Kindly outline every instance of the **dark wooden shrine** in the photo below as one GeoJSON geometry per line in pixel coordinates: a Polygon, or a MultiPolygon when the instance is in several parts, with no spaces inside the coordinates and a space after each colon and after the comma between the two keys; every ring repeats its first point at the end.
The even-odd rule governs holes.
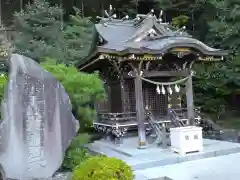
{"type": "Polygon", "coordinates": [[[146,128],[148,124],[145,117],[145,108],[151,111],[157,123],[170,122],[168,114],[169,108],[173,109],[186,124],[194,124],[195,120],[193,99],[192,76],[193,74],[191,69],[193,62],[208,61],[221,61],[227,53],[221,50],[212,48],[208,46],[183,31],[186,28],[176,29],[167,23],[164,23],[151,12],[146,15],[139,15],[134,19],[129,21],[127,17],[120,19],[115,19],[110,11],[107,18],[101,18],[100,22],[95,25],[98,35],[98,44],[96,50],[79,68],[84,71],[88,72],[99,71],[103,80],[104,80],[107,97],[104,102],[100,102],[95,105],[98,113],[98,119],[94,122],[94,126],[97,130],[102,131],[107,134],[111,133],[117,137],[122,137],[127,131],[138,128],[139,146],[146,146],[146,128]],[[187,105],[185,109],[181,104],[184,98],[187,105]]]}

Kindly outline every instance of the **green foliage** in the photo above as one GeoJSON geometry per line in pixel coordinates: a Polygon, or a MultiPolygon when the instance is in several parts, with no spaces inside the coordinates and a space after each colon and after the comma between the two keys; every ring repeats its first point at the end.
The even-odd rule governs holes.
{"type": "Polygon", "coordinates": [[[96,37],[96,31],[94,25],[90,20],[90,18],[85,18],[81,17],[81,15],[80,10],[74,7],[75,15],[70,15],[70,21],[66,27],[65,32],[65,37],[67,45],[67,55],[68,63],[71,64],[79,64],[85,58],[90,54],[95,44],[94,40],[96,37]]]}
{"type": "Polygon", "coordinates": [[[190,32],[198,39],[204,41],[206,40],[206,36],[207,36],[209,32],[209,28],[208,24],[209,22],[214,20],[215,19],[216,11],[216,7],[208,0],[198,0],[193,3],[189,2],[190,4],[188,7],[191,13],[189,13],[189,17],[190,17],[188,26],[190,26],[192,31],[190,32]]]}
{"type": "Polygon", "coordinates": [[[187,25],[189,18],[190,17],[183,15],[179,15],[181,16],[174,17],[172,20],[172,25],[177,28],[180,28],[186,25],[187,25]]]}
{"type": "Polygon", "coordinates": [[[92,121],[96,118],[96,112],[94,108],[94,103],[103,99],[105,94],[103,83],[100,79],[97,72],[90,74],[79,72],[75,67],[71,66],[67,66],[63,64],[55,64],[53,59],[50,63],[46,62],[41,65],[55,76],[57,80],[59,80],[64,87],[70,98],[73,106],[73,112],[76,118],[80,120],[80,125],[81,131],[88,129],[92,125],[92,121]]]}
{"type": "Polygon", "coordinates": [[[212,66],[208,64],[204,65],[202,64],[194,67],[197,73],[196,80],[194,84],[196,95],[196,102],[203,107],[206,112],[216,115],[220,118],[220,117],[226,113],[226,111],[233,108],[229,106],[229,102],[228,101],[229,97],[233,96],[239,91],[240,87],[240,45],[240,26],[239,22],[240,18],[240,2],[232,0],[213,0],[209,2],[216,8],[212,8],[212,12],[216,12],[216,16],[214,20],[209,21],[209,25],[210,29],[207,38],[207,42],[213,46],[217,48],[225,49],[229,51],[229,55],[225,61],[219,64],[212,65],[212,66]]]}
{"type": "Polygon", "coordinates": [[[73,171],[73,174],[72,179],[75,180],[126,180],[134,180],[134,176],[131,167],[121,160],[114,158],[96,156],[90,158],[85,161],[78,167],[73,171]]]}
{"type": "MultiPolygon", "coordinates": [[[[7,82],[7,75],[6,77],[7,69],[7,63],[6,63],[9,57],[9,54],[11,54],[12,47],[10,42],[8,41],[6,32],[5,27],[2,26],[4,25],[0,25],[0,102],[2,102],[4,96],[4,92],[5,86],[7,82]]],[[[0,116],[1,118],[1,114],[0,116]]]]}
{"type": "Polygon", "coordinates": [[[206,113],[215,117],[214,119],[219,118],[225,113],[227,105],[227,98],[225,98],[231,94],[231,92],[227,86],[226,75],[225,73],[220,73],[224,71],[224,69],[221,69],[221,64],[196,64],[194,67],[197,73],[195,77],[193,82],[194,84],[195,104],[202,107],[202,111],[206,113]]]}
{"type": "Polygon", "coordinates": [[[13,24],[16,31],[14,34],[14,44],[16,48],[16,52],[24,55],[38,61],[43,57],[49,57],[54,58],[62,62],[65,60],[65,45],[64,34],[63,34],[61,18],[63,14],[63,10],[57,6],[51,6],[47,1],[43,0],[34,0],[33,3],[27,5],[24,10],[20,12],[16,12],[14,15],[14,19],[13,24]]]}
{"type": "MultiPolygon", "coordinates": [[[[116,1],[119,5],[118,9],[117,9],[119,13],[120,11],[122,16],[128,15],[130,17],[136,17],[137,14],[139,1],[137,0],[116,0],[116,1]]],[[[113,6],[115,7],[114,4],[113,6]]]]}
{"type": "MultiPolygon", "coordinates": [[[[201,64],[194,67],[197,74],[194,80],[195,102],[199,105],[203,107],[205,112],[220,116],[228,109],[231,108],[228,101],[228,98],[239,92],[240,86],[239,74],[240,64],[240,45],[240,22],[240,1],[238,0],[150,0],[119,0],[111,2],[118,17],[122,17],[127,14],[131,17],[135,17],[137,13],[144,14],[150,11],[150,9],[154,9],[156,17],[161,9],[164,11],[163,16],[163,21],[172,23],[175,27],[187,26],[187,30],[197,38],[214,47],[229,50],[230,55],[225,62],[218,65],[201,64]]],[[[60,13],[54,13],[50,16],[55,7],[39,9],[32,5],[33,8],[28,8],[23,12],[17,13],[14,17],[14,25],[19,33],[15,37],[17,51],[34,58],[41,59],[46,56],[53,57],[67,64],[76,64],[82,61],[91,50],[92,46],[91,42],[95,42],[95,34],[90,34],[95,31],[91,23],[89,23],[89,18],[82,18],[78,9],[75,9],[75,15],[70,16],[70,21],[64,30],[64,37],[66,45],[62,46],[62,31],[53,32],[52,29],[59,30],[60,24],[60,13]],[[52,22],[50,17],[54,17],[52,22]]],[[[85,8],[84,13],[92,16],[101,15],[102,10],[108,8],[110,1],[97,1],[92,4],[94,8],[94,12],[88,12],[85,8]],[[96,8],[101,6],[101,10],[96,8]]],[[[82,114],[82,119],[87,119],[96,113],[89,106],[81,105],[80,108],[73,107],[77,114],[82,114]]]]}
{"type": "MultiPolygon", "coordinates": [[[[7,33],[5,27],[2,25],[0,25],[0,75],[6,75],[8,71],[8,66],[7,62],[9,58],[10,54],[11,55],[13,48],[9,40],[8,39],[7,33]]],[[[5,77],[0,77],[3,78],[5,77]]]]}
{"type": "Polygon", "coordinates": [[[233,95],[234,96],[240,89],[240,68],[236,68],[240,66],[240,57],[234,57],[231,65],[227,66],[228,62],[223,62],[216,64],[216,63],[212,65],[208,64],[200,64],[193,66],[197,73],[194,81],[195,103],[203,108],[204,112],[211,114],[220,118],[229,110],[234,110],[234,107],[230,107],[228,99],[233,95]]]}
{"type": "MultiPolygon", "coordinates": [[[[0,79],[0,101],[1,103],[4,97],[4,90],[7,83],[7,77],[3,74],[1,74],[0,79]]],[[[1,119],[1,115],[0,113],[0,117],[1,119]]]]}
{"type": "Polygon", "coordinates": [[[1,74],[0,77],[0,102],[2,102],[4,94],[4,89],[7,82],[7,77],[3,74],[1,74]]]}
{"type": "Polygon", "coordinates": [[[88,134],[84,133],[85,134],[78,134],[72,141],[70,145],[65,154],[64,160],[62,166],[63,169],[66,170],[72,170],[79,165],[84,161],[90,157],[90,156],[87,149],[82,146],[90,142],[90,137],[88,134]]]}
{"type": "Polygon", "coordinates": [[[216,46],[226,49],[230,50],[231,55],[235,56],[239,54],[240,50],[240,22],[239,24],[240,18],[240,1],[232,0],[212,0],[210,1],[216,8],[216,17],[214,21],[209,22],[210,30],[210,32],[208,36],[210,42],[216,46]]]}
{"type": "Polygon", "coordinates": [[[83,59],[87,57],[93,49],[95,44],[96,35],[96,31],[94,26],[90,19],[81,17],[80,10],[74,7],[75,15],[70,15],[70,22],[65,26],[62,21],[63,11],[60,7],[56,6],[51,6],[47,1],[43,0],[36,0],[31,4],[27,5],[24,11],[18,12],[14,14],[14,27],[17,32],[14,35],[14,43],[16,47],[16,52],[22,54],[31,58],[39,62],[46,57],[57,59],[58,63],[70,64],[74,65],[80,63],[83,59]]]}

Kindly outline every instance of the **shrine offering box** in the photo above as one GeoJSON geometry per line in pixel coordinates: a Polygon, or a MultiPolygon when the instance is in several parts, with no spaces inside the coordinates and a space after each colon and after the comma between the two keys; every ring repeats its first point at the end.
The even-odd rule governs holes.
{"type": "Polygon", "coordinates": [[[199,152],[203,151],[203,145],[202,132],[202,128],[200,127],[192,126],[188,126],[186,127],[180,127],[172,128],[170,129],[170,133],[171,147],[173,151],[183,155],[187,153],[194,152],[199,152]]]}

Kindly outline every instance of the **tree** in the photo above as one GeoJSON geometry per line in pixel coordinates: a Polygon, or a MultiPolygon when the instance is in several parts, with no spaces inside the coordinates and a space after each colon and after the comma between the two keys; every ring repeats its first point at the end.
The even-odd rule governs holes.
{"type": "Polygon", "coordinates": [[[0,25],[0,74],[6,74],[8,70],[8,66],[7,61],[13,49],[11,42],[8,39],[8,37],[6,29],[3,25],[0,25]]]}
{"type": "MultiPolygon", "coordinates": [[[[7,63],[6,63],[8,59],[10,54],[11,54],[12,46],[10,42],[8,41],[7,36],[6,30],[4,26],[2,25],[0,25],[0,102],[2,102],[4,95],[4,91],[7,80],[7,78],[6,74],[8,70],[7,67],[7,63]]],[[[1,113],[0,116],[1,118],[1,113]]]]}
{"type": "Polygon", "coordinates": [[[81,131],[85,131],[87,129],[92,126],[92,122],[96,117],[96,112],[94,108],[95,102],[102,100],[104,97],[105,93],[102,80],[101,81],[97,72],[90,74],[79,72],[75,67],[71,66],[67,66],[63,64],[58,64],[54,63],[54,60],[48,60],[44,63],[41,64],[45,69],[53,74],[56,78],[64,87],[70,98],[71,102],[73,106],[73,112],[76,118],[80,121],[80,125],[81,131]]]}
{"type": "Polygon", "coordinates": [[[75,15],[70,15],[70,21],[66,27],[65,32],[65,37],[67,45],[67,57],[66,57],[69,64],[75,64],[79,63],[91,53],[94,47],[96,38],[96,31],[94,25],[90,20],[90,18],[87,18],[81,17],[81,13],[80,10],[75,7],[74,6],[75,15]]]}
{"type": "Polygon", "coordinates": [[[209,2],[216,8],[212,11],[216,13],[215,19],[208,22],[209,26],[209,32],[207,38],[207,42],[213,46],[217,48],[225,49],[229,51],[229,55],[224,62],[207,67],[203,65],[194,66],[197,72],[197,81],[195,81],[196,93],[197,99],[199,104],[205,106],[207,111],[211,111],[211,113],[220,115],[224,113],[227,109],[233,109],[229,106],[228,101],[229,97],[233,96],[240,91],[240,45],[240,26],[239,22],[240,18],[240,2],[235,0],[213,0],[209,2]],[[204,102],[208,102],[207,104],[204,102]]]}
{"type": "Polygon", "coordinates": [[[6,61],[7,57],[8,59],[9,53],[10,53],[12,49],[12,45],[11,44],[7,38],[7,33],[5,27],[2,25],[0,25],[0,62],[2,62],[6,61]]]}
{"type": "Polygon", "coordinates": [[[223,65],[221,69],[221,73],[225,74],[225,78],[228,80],[227,85],[231,88],[233,92],[237,90],[238,92],[240,89],[240,45],[239,47],[240,41],[240,2],[236,0],[221,0],[219,1],[215,0],[210,1],[217,9],[216,19],[209,23],[210,28],[210,32],[208,38],[209,42],[216,46],[214,47],[225,49],[229,51],[229,55],[227,61],[223,65]]]}
{"type": "Polygon", "coordinates": [[[47,57],[51,57],[56,59],[59,61],[64,62],[65,58],[65,43],[63,33],[63,25],[61,21],[61,18],[63,14],[63,10],[57,6],[52,6],[44,0],[34,0],[32,4],[28,4],[24,10],[19,12],[14,13],[14,27],[16,31],[14,34],[14,42],[16,49],[16,53],[22,54],[31,58],[39,62],[42,58],[47,57]]]}
{"type": "Polygon", "coordinates": [[[172,25],[175,27],[179,29],[180,28],[186,25],[187,25],[189,18],[190,17],[183,15],[179,15],[181,16],[174,17],[172,20],[172,25]]]}
{"type": "Polygon", "coordinates": [[[168,0],[130,0],[132,1],[125,2],[122,4],[118,11],[122,12],[121,13],[121,14],[125,14],[125,13],[133,17],[137,14],[144,14],[148,13],[153,8],[157,17],[161,10],[164,12],[161,18],[162,18],[163,22],[172,22],[173,25],[177,27],[185,25],[188,25],[188,20],[190,19],[192,11],[191,13],[188,8],[193,2],[185,0],[174,0],[176,1],[168,0]]]}
{"type": "Polygon", "coordinates": [[[234,0],[212,0],[211,2],[217,9],[216,16],[214,21],[209,22],[210,29],[210,33],[209,34],[208,39],[211,43],[220,48],[224,48],[225,49],[230,50],[230,54],[233,56],[239,55],[240,51],[240,22],[239,24],[240,18],[240,1],[234,0]]]}
{"type": "MultiPolygon", "coordinates": [[[[1,75],[0,78],[0,101],[1,103],[4,97],[4,91],[7,81],[7,76],[3,75],[1,75]]],[[[0,113],[0,117],[1,119],[1,115],[0,113]]]]}
{"type": "Polygon", "coordinates": [[[118,6],[117,10],[121,15],[122,17],[126,15],[128,15],[130,17],[135,18],[136,16],[139,12],[139,1],[137,0],[129,0],[131,1],[127,0],[117,0],[118,4],[119,2],[119,8],[118,6]]]}
{"type": "MultiPolygon", "coordinates": [[[[208,24],[209,22],[214,20],[216,12],[216,8],[210,1],[206,0],[196,0],[195,3],[191,3],[189,7],[188,7],[190,11],[191,12],[189,16],[190,18],[189,25],[191,28],[191,34],[195,36],[197,38],[202,41],[205,41],[206,37],[207,33],[208,35],[209,28],[208,24]]],[[[190,31],[190,28],[189,29],[190,31]]]]}
{"type": "Polygon", "coordinates": [[[220,63],[208,64],[199,63],[194,65],[194,70],[196,71],[196,75],[193,79],[194,88],[194,92],[195,98],[194,98],[196,106],[198,106],[202,107],[202,111],[214,117],[214,120],[218,119],[222,116],[225,115],[227,108],[228,105],[227,98],[231,93],[231,91],[227,85],[226,86],[227,82],[224,73],[221,73],[221,61],[220,63]]]}
{"type": "Polygon", "coordinates": [[[163,20],[166,21],[170,22],[172,21],[173,26],[184,26],[182,25],[187,26],[187,30],[192,34],[199,38],[201,35],[202,30],[205,30],[206,24],[206,17],[209,17],[208,6],[208,1],[204,0],[157,0],[158,4],[158,5],[164,12],[163,20]]]}

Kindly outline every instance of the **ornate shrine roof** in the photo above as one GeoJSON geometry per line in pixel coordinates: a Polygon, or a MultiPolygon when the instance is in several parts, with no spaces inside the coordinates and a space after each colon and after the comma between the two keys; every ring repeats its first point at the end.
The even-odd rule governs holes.
{"type": "Polygon", "coordinates": [[[133,53],[138,54],[146,53],[153,54],[164,54],[171,49],[178,47],[191,48],[205,55],[216,56],[223,56],[227,55],[227,51],[212,48],[200,41],[194,38],[190,35],[188,33],[184,32],[184,28],[178,29],[173,27],[167,23],[162,23],[156,16],[151,13],[145,15],[138,15],[136,19],[130,20],[119,19],[109,18],[101,18],[100,22],[97,24],[95,26],[98,33],[102,42],[98,47],[98,52],[105,53],[112,53],[121,55],[133,53]]]}
{"type": "Polygon", "coordinates": [[[187,54],[191,53],[195,53],[198,57],[199,60],[208,61],[213,61],[223,59],[223,55],[224,56],[228,55],[227,51],[213,48],[194,38],[191,35],[184,31],[185,27],[178,29],[172,26],[168,23],[163,23],[161,19],[162,11],[159,19],[153,14],[153,10],[146,15],[138,14],[136,18],[129,20],[127,16],[121,19],[116,19],[116,15],[112,13],[110,5],[110,12],[105,11],[106,18],[102,17],[98,17],[101,21],[95,25],[98,37],[98,44],[95,52],[85,59],[79,66],[83,67],[90,59],[92,64],[98,61],[98,59],[111,58],[115,58],[116,56],[120,56],[127,60],[131,58],[136,59],[140,58],[147,59],[161,59],[163,55],[170,52],[177,54],[178,57],[182,57],[187,54]],[[91,60],[97,56],[95,55],[99,55],[96,60],[91,60]],[[153,57],[145,57],[145,55],[150,55],[153,57]],[[133,55],[137,55],[138,57],[133,58],[133,55]],[[105,57],[100,57],[101,53],[105,57]]]}

